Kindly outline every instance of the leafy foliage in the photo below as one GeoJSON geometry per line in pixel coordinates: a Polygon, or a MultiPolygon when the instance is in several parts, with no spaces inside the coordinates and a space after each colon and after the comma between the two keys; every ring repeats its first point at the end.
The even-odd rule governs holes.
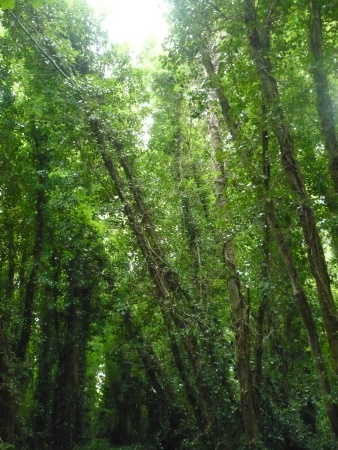
{"type": "Polygon", "coordinates": [[[337,364],[334,344],[336,327],[337,211],[331,158],[336,147],[328,147],[321,95],[315,74],[326,76],[329,88],[325,98],[334,98],[337,88],[334,80],[336,43],[333,38],[336,22],[334,9],[320,8],[324,65],[318,65],[308,41],[312,10],[302,2],[232,1],[171,1],[171,34],[159,61],[145,51],[137,65],[123,48],[109,44],[84,2],[0,2],[2,9],[14,9],[3,13],[0,53],[0,224],[3,231],[0,238],[0,410],[0,435],[3,448],[58,450],[120,448],[168,449],[263,448],[332,449],[337,447],[337,364]]]}
{"type": "MultiPolygon", "coordinates": [[[[57,0],[27,0],[27,3],[31,5],[35,8],[41,7],[42,6],[47,3],[52,3],[56,1],[57,0]]],[[[4,10],[9,9],[13,9],[15,6],[15,0],[1,0],[0,5],[0,7],[4,10]]]]}

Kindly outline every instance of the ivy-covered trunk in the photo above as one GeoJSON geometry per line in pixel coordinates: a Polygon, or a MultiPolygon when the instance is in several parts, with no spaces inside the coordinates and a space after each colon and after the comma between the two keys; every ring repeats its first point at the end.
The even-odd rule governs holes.
{"type": "Polygon", "coordinates": [[[318,115],[320,119],[321,129],[327,153],[330,173],[336,194],[338,194],[338,138],[336,129],[337,123],[334,112],[333,104],[330,93],[328,77],[326,72],[323,45],[321,6],[320,0],[309,0],[310,17],[309,36],[311,54],[312,58],[311,65],[311,71],[315,82],[317,105],[318,115]]]}
{"type": "Polygon", "coordinates": [[[330,286],[330,280],[321,239],[317,226],[315,217],[295,152],[294,143],[281,106],[278,85],[272,73],[272,65],[267,53],[269,39],[259,21],[253,0],[245,0],[245,16],[252,53],[254,63],[261,82],[263,95],[268,110],[271,114],[271,118],[273,129],[279,144],[282,167],[290,186],[298,199],[297,213],[301,224],[311,270],[316,283],[318,296],[335,372],[338,374],[338,319],[337,310],[330,286]]]}
{"type": "MultiPolygon", "coordinates": [[[[247,300],[243,295],[235,257],[235,245],[233,237],[229,237],[223,243],[223,254],[226,271],[230,308],[232,313],[235,336],[236,353],[238,377],[240,391],[241,405],[246,439],[249,445],[258,445],[260,434],[259,419],[257,414],[258,408],[255,401],[250,358],[251,350],[251,340],[249,322],[249,306],[247,300]]],[[[217,202],[221,212],[226,218],[227,212],[227,203],[225,195],[228,181],[227,168],[227,161],[220,159],[221,149],[220,132],[217,117],[215,113],[211,113],[209,117],[209,126],[213,158],[215,167],[218,173],[215,183],[216,189],[217,202]]],[[[231,234],[231,232],[224,231],[225,234],[231,234]]],[[[216,97],[214,92],[212,98],[216,97]]]]}
{"type": "Polygon", "coordinates": [[[270,227],[273,232],[290,279],[295,300],[303,322],[304,326],[306,330],[315,368],[319,378],[319,384],[330,422],[333,431],[338,439],[338,407],[331,399],[332,390],[326,363],[323,355],[316,325],[306,294],[302,286],[297,268],[295,264],[290,250],[286,240],[280,228],[274,209],[272,201],[267,201],[267,216],[270,227]]]}
{"type": "Polygon", "coordinates": [[[72,257],[68,262],[64,254],[66,270],[66,275],[68,282],[67,291],[63,293],[65,303],[57,313],[57,321],[56,325],[58,345],[57,371],[54,381],[54,387],[51,435],[52,446],[53,450],[72,450],[75,446],[83,444],[84,438],[84,397],[87,344],[90,336],[90,324],[95,282],[95,271],[99,266],[95,260],[95,254],[90,248],[92,244],[85,227],[81,226],[78,231],[78,245],[82,240],[82,245],[87,246],[86,253],[80,247],[67,249],[73,252],[72,257]]]}
{"type": "Polygon", "coordinates": [[[199,345],[191,330],[191,326],[187,316],[181,313],[182,307],[191,310],[192,300],[189,294],[180,283],[178,275],[169,265],[152,220],[141,191],[135,178],[129,161],[120,142],[115,137],[111,139],[120,164],[125,174],[128,186],[133,196],[129,198],[125,191],[125,183],[120,175],[108,150],[103,132],[98,121],[93,121],[91,125],[92,131],[97,142],[102,158],[124,208],[124,212],[135,235],[139,247],[146,261],[151,279],[156,289],[160,307],[168,332],[173,356],[189,401],[196,417],[197,422],[201,429],[203,438],[210,439],[216,446],[219,438],[213,431],[212,414],[212,400],[205,384],[200,357],[199,345]],[[193,382],[191,381],[187,364],[183,362],[186,357],[193,376],[193,382]],[[176,337],[181,334],[181,338],[176,337]]]}
{"type": "Polygon", "coordinates": [[[36,227],[35,238],[32,253],[33,264],[26,283],[23,301],[23,316],[20,337],[17,344],[16,353],[19,361],[23,362],[25,358],[32,329],[33,315],[33,303],[37,292],[38,284],[38,273],[42,255],[45,224],[45,210],[47,201],[46,192],[46,186],[48,174],[48,157],[46,157],[46,148],[47,136],[43,134],[35,123],[33,123],[31,132],[34,145],[34,150],[33,154],[36,159],[36,168],[38,175],[38,181],[39,185],[37,189],[36,210],[36,227]]]}

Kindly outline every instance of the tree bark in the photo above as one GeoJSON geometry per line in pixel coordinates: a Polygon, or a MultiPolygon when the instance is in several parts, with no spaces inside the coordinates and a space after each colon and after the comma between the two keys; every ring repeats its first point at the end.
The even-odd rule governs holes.
{"type": "Polygon", "coordinates": [[[297,268],[294,262],[291,252],[282,232],[279,225],[272,201],[267,201],[267,216],[270,228],[272,229],[291,282],[294,297],[299,311],[304,324],[316,371],[318,375],[321,392],[324,399],[327,413],[333,431],[338,439],[338,405],[331,401],[331,386],[325,360],[323,356],[316,326],[307,297],[301,283],[297,268]]]}
{"type": "MultiPolygon", "coordinates": [[[[262,227],[263,235],[262,250],[263,258],[261,272],[264,285],[264,288],[258,309],[256,331],[255,354],[255,362],[254,383],[258,398],[258,403],[260,403],[261,395],[261,390],[263,375],[263,339],[264,323],[269,300],[269,292],[268,287],[270,284],[270,253],[271,237],[270,228],[265,210],[264,215],[264,222],[262,227]]],[[[264,126],[262,130],[262,163],[263,183],[262,181],[263,194],[265,198],[269,195],[270,181],[270,162],[268,154],[269,146],[269,136],[267,128],[264,126]]],[[[266,116],[266,109],[264,104],[262,107],[262,116],[264,120],[266,116]]]]}
{"type": "Polygon", "coordinates": [[[276,81],[272,74],[272,65],[268,55],[267,46],[268,38],[259,23],[255,6],[254,0],[245,0],[245,18],[253,59],[261,82],[263,95],[266,105],[271,114],[271,119],[274,131],[279,144],[282,165],[287,179],[291,188],[298,198],[298,206],[297,211],[302,228],[312,273],[316,283],[319,301],[335,372],[338,374],[338,316],[330,285],[330,279],[324,255],[323,247],[310,201],[296,156],[294,144],[280,102],[278,86],[276,81]]]}
{"type": "Polygon", "coordinates": [[[14,358],[5,331],[6,327],[2,319],[0,317],[0,407],[3,412],[0,417],[0,436],[4,443],[14,443],[15,441],[17,417],[17,409],[18,403],[13,386],[13,381],[14,375],[11,362],[14,358]]]}
{"type": "Polygon", "coordinates": [[[317,109],[320,120],[322,134],[329,161],[329,169],[334,187],[335,193],[338,194],[338,138],[336,128],[336,121],[334,113],[333,103],[330,94],[329,83],[324,63],[323,41],[321,11],[321,2],[317,0],[309,0],[310,17],[309,34],[310,49],[312,57],[311,72],[312,72],[315,84],[317,101],[317,109]]]}
{"type": "Polygon", "coordinates": [[[125,192],[124,181],[121,177],[117,168],[106,147],[105,137],[98,121],[92,121],[91,125],[92,131],[97,143],[105,166],[112,180],[120,200],[124,206],[124,211],[135,236],[139,247],[146,260],[150,276],[159,296],[159,306],[169,334],[172,352],[179,372],[182,378],[188,400],[195,412],[197,421],[205,434],[210,436],[216,447],[218,438],[213,432],[213,425],[212,418],[213,404],[203,379],[202,366],[199,355],[199,350],[197,342],[189,331],[190,323],[181,312],[183,307],[191,308],[192,300],[187,292],[180,283],[177,273],[170,267],[156,231],[152,219],[143,199],[143,195],[136,181],[127,157],[123,153],[123,146],[114,136],[109,140],[113,146],[119,163],[122,168],[128,183],[128,189],[131,193],[130,198],[125,192]],[[195,389],[186,373],[180,347],[177,342],[175,329],[183,335],[182,341],[194,378],[195,386],[199,396],[194,395],[195,389]]]}
{"type": "MultiPolygon", "coordinates": [[[[196,288],[200,302],[200,306],[207,306],[205,301],[206,285],[205,281],[201,277],[200,273],[201,273],[202,264],[199,241],[200,241],[200,231],[198,225],[194,219],[191,208],[191,205],[184,184],[186,177],[183,167],[184,166],[183,145],[183,137],[180,129],[177,129],[175,136],[174,150],[174,154],[176,166],[176,176],[179,181],[179,186],[178,188],[181,202],[184,227],[188,241],[192,260],[193,276],[193,282],[196,288]]],[[[195,305],[192,305],[193,309],[197,312],[195,305]]],[[[202,313],[202,309],[200,309],[200,313],[202,313]]]]}
{"type": "Polygon", "coordinates": [[[44,213],[47,200],[45,191],[46,177],[46,160],[44,153],[43,145],[46,140],[46,136],[42,136],[36,125],[32,125],[32,138],[34,143],[34,147],[37,160],[37,171],[39,175],[38,180],[40,185],[37,192],[36,207],[36,227],[34,244],[33,249],[33,265],[31,270],[29,276],[25,290],[23,314],[23,322],[20,337],[16,349],[16,354],[19,360],[23,361],[25,357],[31,333],[33,314],[33,303],[37,291],[38,277],[38,273],[42,254],[43,244],[44,228],[45,224],[44,213]]]}
{"type": "Polygon", "coordinates": [[[34,394],[34,402],[35,406],[34,423],[33,427],[35,439],[31,446],[37,450],[47,449],[51,447],[52,411],[53,396],[55,387],[53,377],[53,367],[56,367],[58,361],[56,337],[56,324],[57,314],[55,306],[60,295],[60,281],[62,269],[62,254],[54,250],[52,253],[49,263],[51,268],[50,278],[52,283],[46,286],[42,295],[45,300],[43,304],[40,318],[41,322],[41,339],[37,350],[38,356],[38,362],[36,370],[36,380],[34,394]]]}
{"type": "Polygon", "coordinates": [[[336,257],[338,257],[338,225],[336,219],[338,212],[338,146],[337,121],[334,112],[333,102],[330,93],[330,89],[327,71],[325,65],[325,59],[323,47],[323,34],[322,29],[321,6],[319,0],[309,0],[310,17],[309,28],[309,44],[312,61],[310,68],[314,81],[316,93],[316,102],[318,114],[320,121],[320,127],[328,159],[329,171],[333,184],[334,192],[332,193],[331,189],[326,189],[325,196],[327,207],[332,217],[330,225],[331,231],[331,241],[336,257]]]}
{"type": "MultiPolygon", "coordinates": [[[[251,445],[257,445],[260,437],[259,420],[257,414],[258,409],[255,403],[253,388],[250,358],[251,344],[251,340],[249,324],[249,307],[243,294],[237,268],[235,256],[235,246],[233,238],[231,237],[224,242],[223,249],[223,256],[225,265],[227,272],[227,282],[229,295],[230,309],[233,317],[234,323],[238,380],[240,389],[241,406],[246,440],[251,445]]],[[[226,161],[220,161],[219,155],[220,147],[220,134],[218,120],[215,113],[210,113],[208,122],[212,149],[212,153],[215,169],[218,173],[215,184],[218,205],[223,214],[226,215],[226,203],[225,192],[228,179],[226,161]]],[[[214,91],[210,94],[213,99],[218,93],[214,91]]]]}

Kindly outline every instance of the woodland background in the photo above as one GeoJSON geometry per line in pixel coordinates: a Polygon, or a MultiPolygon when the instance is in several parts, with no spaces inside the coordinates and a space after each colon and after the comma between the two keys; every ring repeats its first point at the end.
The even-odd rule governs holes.
{"type": "Polygon", "coordinates": [[[337,74],[338,66],[338,5],[334,0],[168,0],[171,32],[159,57],[149,44],[136,62],[123,47],[110,44],[84,1],[30,2],[3,0],[2,4],[0,48],[0,449],[105,450],[112,448],[149,449],[338,449],[338,316],[337,312],[338,202],[337,74]]]}

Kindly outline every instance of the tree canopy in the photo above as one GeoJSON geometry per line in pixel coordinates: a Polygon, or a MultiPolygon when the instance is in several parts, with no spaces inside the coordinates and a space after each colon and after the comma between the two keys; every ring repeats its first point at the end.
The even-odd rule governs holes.
{"type": "MultiPolygon", "coordinates": [[[[27,0],[27,3],[31,5],[36,8],[42,6],[47,3],[52,3],[53,1],[55,2],[56,0],[27,0]]],[[[9,9],[13,9],[15,6],[15,0],[1,0],[0,5],[3,10],[9,9]]]]}

